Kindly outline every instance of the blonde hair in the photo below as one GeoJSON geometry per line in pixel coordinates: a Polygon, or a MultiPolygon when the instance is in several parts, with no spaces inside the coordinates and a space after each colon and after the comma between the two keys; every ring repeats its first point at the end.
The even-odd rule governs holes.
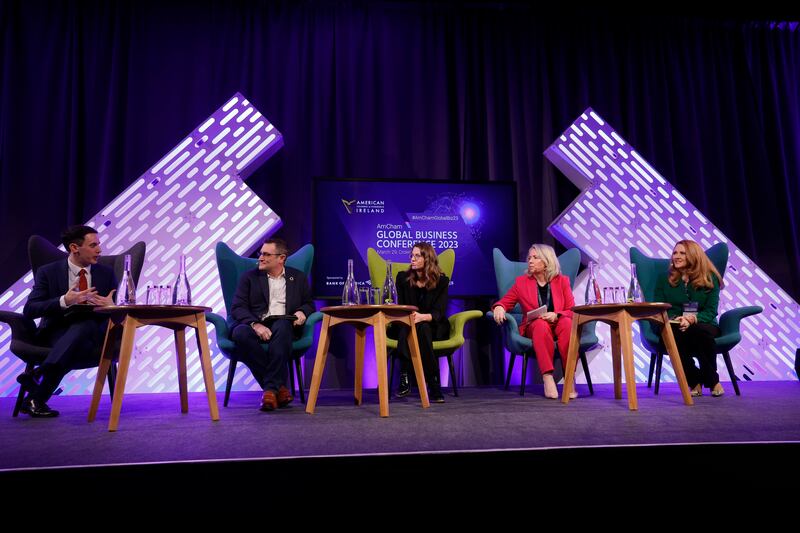
{"type": "Polygon", "coordinates": [[[538,258],[542,259],[545,265],[545,274],[547,282],[551,281],[555,277],[561,273],[560,265],[554,250],[551,246],[544,244],[532,244],[528,251],[528,257],[530,257],[531,252],[535,252],[538,258]]]}
{"type": "Polygon", "coordinates": [[[676,243],[673,250],[679,245],[685,246],[686,254],[686,259],[687,267],[682,271],[678,271],[674,266],[671,259],[668,272],[668,280],[671,286],[676,287],[680,282],[683,274],[686,274],[692,287],[696,289],[700,288],[713,289],[715,285],[711,274],[715,275],[719,283],[721,289],[723,286],[722,276],[710,260],[699,244],[691,240],[681,240],[676,243]]]}

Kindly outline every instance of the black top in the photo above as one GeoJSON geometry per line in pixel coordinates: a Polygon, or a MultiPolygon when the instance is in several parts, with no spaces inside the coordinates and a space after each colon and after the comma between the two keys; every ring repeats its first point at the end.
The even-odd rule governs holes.
{"type": "Polygon", "coordinates": [[[449,324],[446,313],[447,311],[449,280],[447,276],[441,275],[436,286],[432,290],[409,285],[408,277],[409,275],[407,271],[400,271],[396,277],[396,286],[398,294],[398,304],[405,305],[413,305],[418,307],[420,313],[431,314],[433,322],[442,324],[446,323],[449,324]]]}
{"type": "Polygon", "coordinates": [[[547,312],[554,312],[554,307],[553,300],[551,296],[550,283],[548,281],[544,286],[538,285],[539,301],[539,305],[547,305],[547,312]]]}

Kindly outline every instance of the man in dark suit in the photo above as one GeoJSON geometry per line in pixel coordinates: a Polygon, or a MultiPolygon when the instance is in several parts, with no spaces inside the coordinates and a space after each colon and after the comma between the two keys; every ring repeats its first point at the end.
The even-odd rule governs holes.
{"type": "Polygon", "coordinates": [[[101,250],[97,232],[94,228],[87,226],[73,226],[62,232],[62,241],[68,253],[68,257],[37,269],[33,288],[22,313],[29,318],[42,318],[37,333],[43,341],[52,344],[52,349],[40,368],[41,379],[38,384],[31,374],[24,374],[17,378],[28,393],[20,411],[34,417],[53,417],[58,415],[58,411],[50,409],[47,402],[67,372],[74,369],[96,366],[99,361],[99,349],[102,345],[107,318],[88,312],[79,312],[79,305],[114,305],[112,297],[117,283],[113,270],[97,263],[101,250]]]}
{"type": "Polygon", "coordinates": [[[293,399],[286,386],[288,376],[287,363],[290,358],[292,341],[294,336],[293,327],[300,328],[315,309],[307,279],[303,272],[285,265],[288,249],[284,240],[275,238],[267,240],[261,247],[257,269],[245,273],[239,281],[231,309],[232,331],[231,337],[235,344],[236,357],[248,367],[263,390],[261,410],[268,411],[288,405],[293,399]],[[293,322],[287,319],[263,319],[264,316],[294,315],[298,318],[293,322]],[[268,343],[268,352],[264,351],[260,345],[264,342],[268,343]]]}

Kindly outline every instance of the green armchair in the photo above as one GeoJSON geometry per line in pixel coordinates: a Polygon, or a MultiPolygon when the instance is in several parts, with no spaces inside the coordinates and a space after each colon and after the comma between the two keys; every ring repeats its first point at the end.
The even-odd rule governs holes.
{"type": "MultiPolygon", "coordinates": [[[[523,356],[523,364],[520,395],[524,395],[528,358],[535,355],[531,339],[519,334],[519,321],[523,319],[521,309],[518,304],[511,312],[506,313],[506,320],[503,331],[505,349],[511,353],[504,389],[508,390],[515,360],[518,355],[523,356]]],[[[498,291],[500,297],[508,292],[517,277],[525,273],[528,267],[526,262],[518,262],[507,259],[499,249],[493,248],[494,267],[498,291]]],[[[580,341],[579,356],[590,393],[594,394],[586,353],[590,349],[599,343],[595,331],[596,322],[591,322],[584,325],[580,341]]],[[[558,257],[562,273],[569,277],[571,285],[574,285],[580,263],[580,252],[575,248],[571,248],[558,257]]],[[[486,316],[493,319],[493,312],[489,311],[486,316]]],[[[562,372],[564,359],[562,355],[562,372]]]]}
{"type": "MultiPolygon", "coordinates": [[[[215,249],[217,265],[227,314],[230,315],[233,298],[240,278],[243,273],[256,267],[258,259],[239,256],[223,242],[218,242],[215,249]]],[[[238,361],[233,354],[234,344],[230,338],[231,330],[228,321],[218,314],[208,312],[205,318],[215,326],[217,344],[221,352],[230,360],[223,406],[227,407],[238,361]]],[[[301,337],[292,343],[292,359],[297,372],[297,379],[301,402],[305,403],[301,358],[313,344],[314,326],[322,317],[321,313],[316,312],[308,316],[303,328],[301,337]]],[[[307,244],[286,259],[286,265],[302,271],[308,276],[313,262],[314,250],[312,244],[307,244]]],[[[292,393],[294,395],[294,370],[290,360],[289,370],[292,393]]],[[[267,353],[269,348],[268,342],[261,346],[267,353]]]]}
{"type": "MultiPolygon", "coordinates": [[[[722,354],[731,380],[737,396],[741,394],[729,353],[741,340],[740,327],[741,318],[761,313],[764,309],[759,306],[747,306],[726,311],[719,318],[719,324],[721,331],[721,335],[715,339],[718,354],[722,354]]],[[[637,264],[637,275],[646,301],[653,301],[657,279],[668,274],[669,259],[661,259],[651,258],[645,255],[633,246],[629,251],[631,264],[637,264]]],[[[666,350],[660,338],[656,333],[649,321],[640,322],[642,344],[651,354],[647,387],[651,386],[655,366],[656,381],[654,393],[658,395],[663,355],[666,350]]],[[[729,253],[727,243],[718,243],[705,251],[709,258],[720,273],[725,274],[729,253]]]]}
{"type": "MultiPolygon", "coordinates": [[[[450,335],[448,339],[433,342],[433,349],[436,356],[447,358],[451,381],[454,395],[458,397],[457,382],[452,355],[464,344],[465,340],[463,333],[464,327],[467,321],[481,317],[482,313],[476,309],[457,313],[448,317],[450,325],[450,335]]],[[[376,250],[370,247],[368,251],[368,263],[372,287],[383,287],[386,275],[386,261],[378,254],[376,250]]],[[[451,280],[454,268],[455,254],[451,248],[437,255],[440,268],[451,280]]],[[[396,279],[397,272],[408,270],[410,263],[400,263],[392,262],[392,278],[396,279]]],[[[387,338],[387,347],[390,351],[397,348],[397,340],[387,338]]],[[[389,381],[391,386],[394,372],[394,364],[391,364],[391,369],[389,381]]]]}

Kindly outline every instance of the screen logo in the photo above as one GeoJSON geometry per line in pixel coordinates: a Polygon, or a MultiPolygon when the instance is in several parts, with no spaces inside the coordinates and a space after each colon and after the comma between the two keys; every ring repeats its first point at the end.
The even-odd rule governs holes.
{"type": "Polygon", "coordinates": [[[348,214],[384,214],[385,204],[383,200],[356,200],[358,199],[348,200],[341,198],[341,201],[348,214]]]}

